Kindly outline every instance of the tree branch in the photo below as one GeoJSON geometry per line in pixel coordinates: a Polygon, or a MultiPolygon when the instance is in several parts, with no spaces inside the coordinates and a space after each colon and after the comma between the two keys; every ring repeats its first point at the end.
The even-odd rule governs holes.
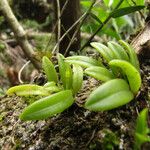
{"type": "Polygon", "coordinates": [[[33,64],[35,67],[36,68],[39,70],[41,67],[39,63],[35,58],[34,52],[31,45],[28,41],[26,35],[26,33],[23,28],[19,23],[15,16],[14,15],[9,5],[7,0],[0,0],[0,9],[4,16],[7,22],[9,23],[10,27],[14,33],[15,36],[17,40],[23,51],[27,57],[33,64]]]}

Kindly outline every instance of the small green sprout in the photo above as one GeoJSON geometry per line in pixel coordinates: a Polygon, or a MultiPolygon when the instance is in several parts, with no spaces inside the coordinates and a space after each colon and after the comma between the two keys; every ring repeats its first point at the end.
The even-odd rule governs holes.
{"type": "Polygon", "coordinates": [[[135,133],[135,139],[134,150],[139,150],[141,149],[141,145],[146,142],[150,142],[150,136],[148,135],[150,132],[150,128],[149,130],[147,122],[148,114],[148,109],[146,108],[142,110],[139,115],[137,119],[135,133]]]}
{"type": "Polygon", "coordinates": [[[117,133],[114,132],[106,128],[107,129],[103,128],[105,129],[99,131],[98,133],[100,138],[99,140],[101,144],[102,150],[113,150],[118,149],[120,141],[119,142],[119,138],[117,134],[117,133]]]}

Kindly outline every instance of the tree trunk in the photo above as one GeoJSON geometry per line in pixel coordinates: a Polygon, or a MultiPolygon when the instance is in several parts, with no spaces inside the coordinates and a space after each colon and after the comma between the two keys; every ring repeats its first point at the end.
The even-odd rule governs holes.
{"type": "MultiPolygon", "coordinates": [[[[60,11],[61,13],[63,8],[63,12],[61,15],[60,20],[61,24],[60,33],[60,37],[78,20],[80,16],[80,0],[59,0],[60,6],[60,11]],[[65,3],[67,3],[64,10],[63,6],[64,8],[65,3]]],[[[77,32],[75,36],[73,41],[68,50],[67,49],[72,37],[73,37],[73,35],[77,29],[78,27],[78,25],[77,25],[67,34],[59,44],[59,52],[68,56],[70,51],[74,51],[77,52],[80,48],[80,30],[77,32]],[[67,53],[66,51],[67,50],[67,53]]],[[[56,21],[58,21],[58,10],[57,5],[58,7],[56,0],[54,0],[55,10],[56,21]]],[[[57,40],[59,32],[57,27],[56,34],[57,40]]]]}

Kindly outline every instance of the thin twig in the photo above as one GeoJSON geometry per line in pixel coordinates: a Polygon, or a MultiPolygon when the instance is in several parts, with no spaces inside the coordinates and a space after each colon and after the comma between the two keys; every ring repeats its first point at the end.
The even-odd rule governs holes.
{"type": "MultiPolygon", "coordinates": [[[[58,17],[57,20],[51,33],[53,33],[51,35],[54,33],[58,24],[58,21],[61,17],[63,13],[66,8],[67,4],[68,4],[69,0],[67,0],[63,6],[63,8],[61,10],[59,19],[58,17]]],[[[50,36],[50,38],[45,48],[45,52],[49,46],[50,42],[51,44],[52,36],[50,36]]]]}
{"type": "MultiPolygon", "coordinates": [[[[59,40],[59,43],[63,40],[66,35],[78,24],[86,15],[86,13],[84,13],[71,27],[63,34],[59,40]]],[[[52,53],[55,53],[56,49],[58,45],[58,41],[52,51],[52,53]]]]}
{"type": "MultiPolygon", "coordinates": [[[[109,15],[105,20],[95,32],[89,39],[81,48],[80,51],[84,49],[92,40],[99,31],[108,23],[111,18],[112,18],[111,13],[109,15]]],[[[113,14],[113,11],[114,11],[119,8],[122,3],[124,0],[120,0],[120,1],[114,9],[112,12],[113,14]]]]}
{"type": "MultiPolygon", "coordinates": [[[[88,15],[89,10],[87,10],[74,24],[65,32],[59,40],[59,44],[64,38],[75,26],[83,19],[84,22],[84,18],[85,20],[88,15]]],[[[57,42],[52,52],[53,54],[55,52],[58,44],[57,42]]],[[[94,0],[90,8],[90,10],[93,6],[94,3],[95,5],[95,0],[94,0]]]]}
{"type": "Polygon", "coordinates": [[[60,4],[59,0],[56,0],[57,4],[57,14],[58,22],[57,31],[58,29],[57,34],[57,40],[58,44],[57,48],[57,52],[59,52],[59,43],[60,45],[59,41],[61,34],[61,23],[60,14],[61,16],[60,8],[60,4]]]}
{"type": "Polygon", "coordinates": [[[93,130],[95,131],[93,131],[91,136],[89,140],[86,145],[87,148],[91,142],[94,138],[96,131],[96,129],[93,130]]]}

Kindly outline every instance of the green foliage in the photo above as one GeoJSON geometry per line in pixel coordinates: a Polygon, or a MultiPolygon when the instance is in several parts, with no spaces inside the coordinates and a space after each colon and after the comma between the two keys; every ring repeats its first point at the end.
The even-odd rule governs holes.
{"type": "Polygon", "coordinates": [[[108,48],[112,51],[113,55],[113,58],[118,59],[129,61],[129,59],[128,55],[124,50],[118,43],[111,41],[109,42],[108,43],[108,48]]]}
{"type": "Polygon", "coordinates": [[[113,109],[126,104],[131,101],[138,92],[140,88],[141,84],[141,79],[139,71],[139,65],[137,57],[132,47],[124,41],[120,41],[121,45],[117,43],[113,42],[108,42],[108,47],[100,43],[95,42],[91,43],[91,44],[103,58],[104,62],[85,56],[74,56],[66,58],[65,59],[63,55],[59,54],[57,56],[59,72],[57,73],[54,65],[45,55],[42,60],[42,66],[45,73],[47,77],[48,81],[45,85],[41,86],[33,84],[29,84],[17,86],[8,89],[7,94],[10,95],[15,94],[19,96],[29,96],[36,95],[45,97],[38,100],[34,102],[30,105],[23,111],[21,115],[21,119],[28,120],[37,120],[46,118],[62,112],[74,103],[74,98],[73,98],[82,87],[83,77],[83,73],[99,80],[105,82],[90,94],[85,103],[85,108],[90,110],[97,111],[104,111],[113,109]],[[82,66],[84,68],[83,72],[82,66]]]}
{"type": "Polygon", "coordinates": [[[49,82],[51,82],[52,81],[57,83],[58,79],[56,71],[54,66],[52,62],[45,56],[44,56],[42,60],[42,67],[46,75],[49,82]]]}
{"type": "Polygon", "coordinates": [[[4,17],[2,16],[0,16],[0,27],[4,22],[4,17]]]}
{"type": "Polygon", "coordinates": [[[58,63],[60,75],[61,80],[63,84],[64,89],[68,89],[72,88],[72,72],[71,67],[68,63],[64,62],[64,58],[63,55],[59,54],[58,55],[58,63]]]}
{"type": "Polygon", "coordinates": [[[33,103],[26,108],[25,108],[20,117],[23,120],[38,120],[45,119],[51,116],[53,116],[64,111],[66,109],[73,104],[74,100],[73,96],[72,98],[72,94],[71,90],[65,90],[60,92],[49,96],[41,99],[33,103]]]}
{"type": "Polygon", "coordinates": [[[150,137],[148,135],[150,132],[149,128],[148,127],[147,121],[148,115],[148,109],[146,108],[142,110],[139,115],[137,119],[136,127],[135,132],[135,141],[134,150],[139,150],[141,149],[141,145],[146,142],[150,142],[150,137]]]}
{"type": "Polygon", "coordinates": [[[66,109],[73,104],[74,100],[73,95],[75,96],[75,94],[79,91],[82,86],[83,76],[83,71],[81,67],[77,65],[73,65],[73,69],[72,70],[71,65],[68,63],[64,61],[64,57],[60,54],[59,53],[57,57],[58,59],[58,64],[59,70],[60,80],[58,80],[58,76],[54,65],[48,58],[48,57],[44,56],[42,60],[42,66],[45,73],[47,77],[48,81],[45,85],[41,86],[33,84],[27,84],[23,85],[15,86],[7,90],[7,95],[10,95],[15,94],[19,96],[24,96],[26,97],[35,95],[44,97],[34,102],[24,109],[20,117],[21,119],[26,120],[38,120],[47,118],[55,115],[62,112],[66,109]]]}
{"type": "MultiPolygon", "coordinates": [[[[144,9],[145,1],[143,0],[135,0],[137,1],[129,0],[125,0],[123,1],[118,9],[115,9],[115,8],[118,4],[121,1],[113,0],[104,0],[103,3],[96,3],[89,14],[89,16],[88,21],[84,24],[83,25],[81,29],[83,32],[87,32],[92,34],[98,29],[100,25],[105,24],[105,25],[97,35],[101,36],[101,35],[105,34],[112,38],[116,38],[118,40],[124,38],[124,35],[130,35],[130,34],[135,32],[136,28],[135,27],[133,18],[134,12],[144,9]],[[105,23],[105,19],[106,21],[109,15],[111,19],[106,25],[105,23]],[[133,27],[134,25],[134,29],[133,27]]],[[[83,11],[87,10],[90,6],[92,2],[91,0],[82,0],[81,3],[82,8],[83,6],[83,11]]]]}
{"type": "Polygon", "coordinates": [[[102,44],[97,42],[93,42],[92,44],[91,42],[91,46],[95,48],[101,55],[107,63],[112,60],[114,56],[113,57],[113,52],[110,50],[112,49],[110,49],[106,46],[102,44]]]}
{"type": "Polygon", "coordinates": [[[99,134],[103,135],[102,139],[100,139],[100,141],[102,144],[101,145],[103,150],[113,150],[118,149],[119,144],[120,142],[119,143],[119,139],[117,135],[117,134],[108,129],[103,129],[99,134]]]}
{"type": "Polygon", "coordinates": [[[97,67],[93,66],[95,67],[90,67],[86,69],[85,69],[84,73],[90,76],[96,78],[94,79],[100,80],[105,82],[113,79],[114,77],[113,73],[111,71],[106,68],[102,67],[97,67]]]}
{"type": "Polygon", "coordinates": [[[139,5],[144,5],[145,4],[145,0],[136,0],[136,4],[139,5]]]}
{"type": "Polygon", "coordinates": [[[5,74],[4,70],[0,69],[0,77],[4,77],[5,75],[5,74]]]}
{"type": "Polygon", "coordinates": [[[131,47],[133,46],[131,46],[127,43],[121,40],[119,41],[122,46],[123,46],[127,53],[129,57],[129,62],[138,70],[140,70],[139,66],[139,62],[136,54],[133,48],[131,47]]]}
{"type": "Polygon", "coordinates": [[[53,35],[48,34],[44,33],[46,34],[41,34],[37,35],[39,34],[35,35],[37,34],[33,35],[33,36],[36,48],[36,52],[41,52],[45,53],[46,52],[50,54],[51,49],[54,47],[54,40],[55,40],[53,35]],[[50,39],[51,37],[51,41],[49,46],[48,43],[49,43],[50,39]],[[48,46],[48,47],[47,49],[47,44],[48,46]]]}
{"type": "Polygon", "coordinates": [[[75,95],[80,89],[81,89],[83,80],[83,70],[79,65],[75,64],[73,66],[73,72],[72,85],[73,91],[75,95]]]}
{"type": "Polygon", "coordinates": [[[47,91],[41,86],[30,84],[25,84],[27,85],[15,86],[7,90],[7,95],[10,95],[15,94],[19,96],[32,95],[49,95],[48,91],[47,91]]]}
{"type": "Polygon", "coordinates": [[[87,100],[85,104],[85,108],[89,109],[90,110],[97,111],[101,111],[110,110],[116,108],[125,104],[131,101],[134,97],[133,93],[130,90],[128,85],[126,81],[122,79],[114,79],[105,83],[100,86],[95,90],[91,93],[87,100]]]}
{"type": "Polygon", "coordinates": [[[58,87],[55,82],[48,82],[43,86],[44,88],[45,89],[51,92],[57,92],[61,90],[62,89],[58,87]]]}
{"type": "Polygon", "coordinates": [[[114,67],[118,67],[122,69],[122,70],[125,74],[128,80],[130,87],[131,91],[136,94],[139,90],[141,85],[141,79],[140,75],[138,71],[131,63],[127,62],[128,61],[113,59],[115,60],[110,61],[109,65],[114,67]]]}
{"type": "MultiPolygon", "coordinates": [[[[105,64],[104,63],[103,65],[101,61],[101,66],[93,65],[90,66],[85,69],[84,73],[96,79],[101,81],[106,82],[93,91],[87,99],[86,103],[85,104],[85,108],[95,111],[104,111],[116,108],[125,104],[131,101],[138,92],[141,86],[141,79],[139,71],[139,64],[138,59],[135,53],[133,48],[127,43],[123,41],[120,41],[120,44],[113,42],[108,42],[108,47],[103,44],[95,42],[91,43],[91,44],[104,60],[105,64]],[[122,79],[117,79],[120,78],[122,79]]],[[[77,55],[76,57],[72,56],[74,57],[69,57],[70,63],[74,63],[76,59],[77,55]]],[[[80,60],[80,64],[84,63],[84,60],[80,60]]],[[[67,57],[66,60],[68,61],[67,57]]]]}
{"type": "Polygon", "coordinates": [[[144,8],[146,6],[132,6],[128,7],[122,8],[116,10],[111,13],[111,16],[114,18],[120,17],[128,14],[133,12],[138,11],[144,8]]]}
{"type": "Polygon", "coordinates": [[[31,28],[35,30],[39,28],[40,26],[36,21],[27,19],[23,19],[25,20],[22,20],[22,23],[25,29],[26,28],[28,28],[26,29],[31,28]]]}
{"type": "Polygon", "coordinates": [[[67,62],[80,65],[81,66],[85,68],[93,66],[102,66],[102,63],[92,58],[85,56],[70,56],[72,57],[68,57],[65,59],[66,61],[67,62]]]}

